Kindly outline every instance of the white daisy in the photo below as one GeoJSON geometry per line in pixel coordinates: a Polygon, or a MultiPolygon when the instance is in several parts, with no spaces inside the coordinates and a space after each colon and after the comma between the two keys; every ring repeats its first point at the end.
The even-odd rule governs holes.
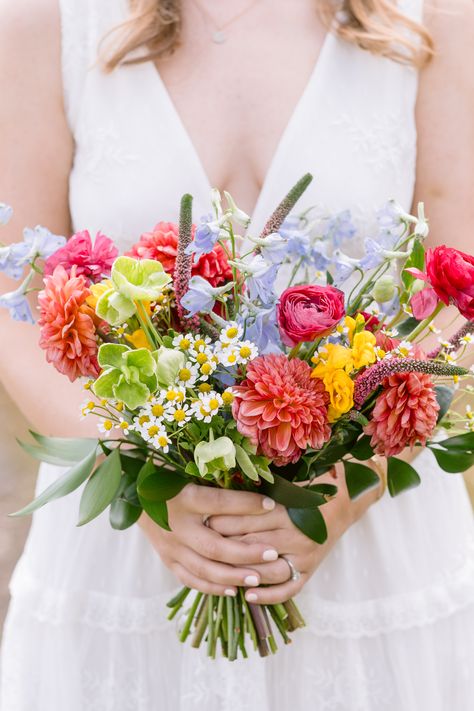
{"type": "Polygon", "coordinates": [[[156,449],[164,452],[165,453],[169,453],[169,445],[171,444],[171,440],[165,429],[160,429],[155,435],[152,440],[152,444],[156,449]]]}
{"type": "Polygon", "coordinates": [[[114,425],[114,424],[110,419],[102,418],[101,418],[98,425],[99,432],[103,434],[107,437],[109,436],[113,429],[114,425]]]}
{"type": "Polygon", "coordinates": [[[124,435],[128,435],[131,430],[135,429],[134,425],[131,423],[123,419],[122,418],[118,424],[116,424],[116,428],[120,430],[124,435]]]}
{"type": "Polygon", "coordinates": [[[209,393],[200,393],[198,399],[192,403],[192,411],[194,416],[200,421],[207,423],[211,422],[213,417],[218,414],[220,407],[222,407],[224,403],[223,397],[219,393],[212,391],[209,393]]]}
{"type": "Polygon", "coordinates": [[[174,403],[167,408],[164,416],[167,421],[175,424],[181,427],[187,423],[191,418],[192,412],[187,404],[179,403],[174,403]]]}
{"type": "Polygon", "coordinates": [[[256,345],[250,341],[240,341],[236,346],[238,353],[238,360],[239,364],[245,364],[255,359],[258,355],[258,349],[256,345]]]}
{"type": "Polygon", "coordinates": [[[235,322],[231,322],[223,328],[220,334],[219,339],[223,344],[229,345],[235,343],[240,340],[243,334],[243,327],[235,322]]]}
{"type": "Polygon", "coordinates": [[[189,388],[193,387],[199,377],[199,365],[196,363],[187,362],[179,371],[176,379],[176,383],[181,386],[189,388]]]}
{"type": "Polygon", "coordinates": [[[95,408],[96,404],[94,401],[90,400],[86,400],[81,404],[80,413],[81,411],[80,419],[84,419],[93,412],[94,408],[95,408]]]}
{"type": "Polygon", "coordinates": [[[173,346],[185,352],[187,352],[191,349],[194,342],[194,337],[190,334],[180,334],[174,338],[172,342],[173,346]]]}

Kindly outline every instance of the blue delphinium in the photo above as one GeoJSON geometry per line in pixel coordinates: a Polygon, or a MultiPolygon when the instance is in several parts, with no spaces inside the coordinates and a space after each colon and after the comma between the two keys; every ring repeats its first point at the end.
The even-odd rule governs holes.
{"type": "Polygon", "coordinates": [[[248,290],[250,299],[253,300],[259,299],[264,306],[273,303],[275,299],[275,280],[280,266],[276,264],[269,264],[260,253],[254,256],[251,261],[243,265],[243,270],[247,276],[246,283],[248,290]]]}
{"type": "Polygon", "coordinates": [[[65,237],[54,235],[47,229],[40,226],[33,228],[25,228],[23,233],[24,239],[22,242],[13,243],[5,247],[0,248],[0,270],[10,277],[16,279],[20,279],[23,273],[24,267],[28,264],[33,264],[36,259],[47,259],[66,243],[65,237]]]}
{"type": "Polygon", "coordinates": [[[198,261],[201,256],[212,252],[219,239],[221,231],[221,225],[219,220],[214,220],[212,214],[201,217],[200,222],[196,229],[193,241],[186,249],[186,253],[196,255],[195,259],[198,261]]]}
{"type": "Polygon", "coordinates": [[[281,352],[282,349],[280,336],[276,321],[276,302],[265,308],[259,308],[249,303],[248,310],[244,311],[238,321],[245,326],[245,337],[257,345],[260,353],[281,352]]]}
{"type": "Polygon", "coordinates": [[[27,291],[33,275],[32,271],[28,276],[16,290],[0,295],[0,307],[5,308],[9,310],[10,317],[17,321],[29,322],[34,325],[35,321],[32,315],[29,303],[27,297],[27,291]]]}
{"type": "Polygon", "coordinates": [[[352,220],[352,215],[350,210],[344,210],[329,219],[325,230],[323,234],[323,239],[330,241],[334,247],[340,247],[344,242],[353,238],[356,234],[357,230],[352,220]]]}
{"type": "Polygon", "coordinates": [[[195,276],[190,279],[188,291],[181,299],[181,304],[189,313],[189,317],[199,313],[210,313],[213,309],[217,298],[233,288],[232,282],[220,287],[213,287],[207,280],[200,276],[195,276]]]}

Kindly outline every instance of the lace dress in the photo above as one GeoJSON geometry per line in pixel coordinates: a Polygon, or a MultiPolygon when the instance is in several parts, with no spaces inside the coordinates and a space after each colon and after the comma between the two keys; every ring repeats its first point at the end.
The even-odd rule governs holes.
{"type": "MultiPolygon", "coordinates": [[[[423,485],[393,500],[386,496],[346,533],[300,594],[298,601],[309,625],[273,658],[209,662],[204,653],[178,643],[174,624],[167,621],[163,605],[179,586],[137,526],[122,533],[111,530],[106,514],[83,528],[75,528],[80,492],[36,512],[29,538],[11,583],[12,600],[3,637],[1,711],[283,711],[313,708],[322,711],[468,711],[474,697],[474,562],[472,513],[462,478],[441,472],[428,451],[415,460],[423,485]]],[[[121,68],[107,77],[94,65],[98,39],[127,14],[125,0],[61,0],[64,86],[69,121],[76,140],[76,155],[70,179],[70,204],[75,229],[102,230],[124,248],[160,220],[176,220],[179,198],[185,192],[194,193],[196,217],[208,211],[210,182],[153,64],[121,68]]],[[[346,44],[329,34],[308,84],[279,143],[252,219],[255,233],[285,190],[309,169],[317,178],[301,203],[302,209],[319,202],[335,212],[350,207],[362,227],[391,196],[409,210],[413,195],[416,140],[414,113],[418,74],[413,70],[346,44]]],[[[41,466],[37,491],[41,491],[62,472],[54,466],[41,466]]],[[[422,0],[409,0],[404,7],[413,18],[420,18],[422,0]]]]}

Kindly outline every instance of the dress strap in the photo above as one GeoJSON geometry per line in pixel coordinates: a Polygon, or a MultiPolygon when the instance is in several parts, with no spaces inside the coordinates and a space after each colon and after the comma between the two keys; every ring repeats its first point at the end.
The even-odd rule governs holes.
{"type": "Polygon", "coordinates": [[[102,38],[112,29],[126,18],[128,11],[128,0],[59,0],[59,4],[61,23],[61,58],[64,101],[67,119],[74,135],[81,107],[81,100],[88,75],[94,71],[100,71],[98,60],[99,45],[102,38]]]}

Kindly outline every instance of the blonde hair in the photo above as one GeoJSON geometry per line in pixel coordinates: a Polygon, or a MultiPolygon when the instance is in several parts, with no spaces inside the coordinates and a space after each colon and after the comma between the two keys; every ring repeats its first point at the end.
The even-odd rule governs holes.
{"type": "MultiPolygon", "coordinates": [[[[397,9],[395,0],[340,0],[339,5],[332,0],[319,0],[319,11],[326,26],[330,26],[339,37],[364,49],[402,63],[422,67],[433,55],[433,44],[429,32],[419,23],[406,16],[397,9]]],[[[130,18],[108,34],[115,40],[103,54],[105,69],[111,71],[122,63],[129,64],[155,60],[173,53],[180,43],[182,20],[181,0],[131,0],[131,11],[130,18]]]]}

